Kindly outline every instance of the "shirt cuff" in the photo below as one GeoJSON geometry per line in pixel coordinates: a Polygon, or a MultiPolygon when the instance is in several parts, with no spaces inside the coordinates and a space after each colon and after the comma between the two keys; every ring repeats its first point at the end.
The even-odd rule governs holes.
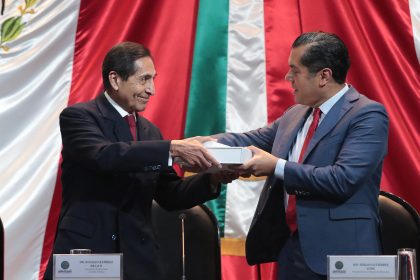
{"type": "Polygon", "coordinates": [[[279,158],[276,164],[275,170],[274,173],[275,177],[279,178],[283,180],[284,180],[284,173],[285,165],[287,161],[283,159],[279,158]]]}
{"type": "Polygon", "coordinates": [[[207,174],[208,178],[208,182],[210,187],[210,193],[215,194],[216,194],[220,193],[221,185],[221,183],[219,183],[213,184],[211,180],[211,176],[212,176],[211,174],[207,174]]]}
{"type": "Polygon", "coordinates": [[[169,152],[168,165],[168,167],[171,167],[173,164],[173,160],[171,155],[170,154],[169,152]]]}
{"type": "Polygon", "coordinates": [[[212,194],[215,194],[220,192],[221,183],[220,185],[220,183],[216,185],[212,184],[210,184],[210,190],[212,194]]]}

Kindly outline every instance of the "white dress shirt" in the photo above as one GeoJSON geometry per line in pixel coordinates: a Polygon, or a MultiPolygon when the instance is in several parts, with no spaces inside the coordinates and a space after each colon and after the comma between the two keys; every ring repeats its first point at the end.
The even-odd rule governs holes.
{"type": "MultiPolygon", "coordinates": [[[[298,133],[294,144],[288,155],[288,160],[294,162],[298,162],[301,150],[313,118],[312,113],[311,113],[298,133]]],[[[340,98],[342,97],[349,88],[349,87],[346,83],[345,86],[338,92],[326,101],[321,105],[319,107],[321,111],[321,114],[318,126],[323,120],[326,115],[340,98]]],[[[284,179],[284,168],[287,161],[284,159],[279,158],[277,162],[274,174],[277,178],[284,179]]]]}
{"type": "MultiPolygon", "coordinates": [[[[106,98],[110,103],[117,111],[123,118],[128,115],[131,114],[126,111],[117,103],[112,99],[106,91],[105,90],[104,94],[106,98]]],[[[171,155],[169,154],[168,162],[168,166],[172,166],[173,162],[171,155]]],[[[136,122],[137,121],[136,114],[133,114],[135,118],[136,122]]]]}
{"type": "MultiPolygon", "coordinates": [[[[311,113],[298,133],[294,144],[289,152],[288,156],[288,160],[294,162],[298,162],[301,150],[303,145],[310,126],[314,117],[311,113]]],[[[320,119],[318,125],[318,127],[327,114],[335,104],[346,92],[350,87],[346,84],[342,89],[319,106],[321,112],[320,119]]],[[[276,165],[274,173],[275,176],[283,180],[284,178],[284,170],[287,160],[279,158],[276,165]]],[[[284,189],[285,197],[284,195],[285,203],[285,209],[287,209],[289,195],[287,193],[284,189]]]]}
{"type": "MultiPolygon", "coordinates": [[[[105,90],[104,94],[106,98],[110,103],[117,111],[123,118],[128,115],[130,114],[130,113],[126,111],[117,103],[112,99],[106,91],[105,90]]],[[[136,114],[133,114],[135,118],[136,118],[136,114]]]]}

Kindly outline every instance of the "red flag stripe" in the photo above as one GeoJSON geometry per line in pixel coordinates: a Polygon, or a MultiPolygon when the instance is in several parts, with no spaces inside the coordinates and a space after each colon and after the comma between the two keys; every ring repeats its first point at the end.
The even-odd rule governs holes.
{"type": "MultiPolygon", "coordinates": [[[[162,129],[165,138],[177,139],[182,137],[190,78],[193,43],[195,34],[195,24],[198,5],[197,1],[166,1],[162,0],[154,1],[140,0],[122,1],[115,0],[107,1],[97,1],[81,0],[76,37],[71,90],[68,105],[93,99],[97,95],[102,91],[101,63],[106,53],[113,45],[123,41],[134,41],[143,44],[151,50],[154,60],[158,75],[156,82],[156,95],[151,100],[144,115],[162,129]]],[[[59,173],[48,220],[40,268],[39,278],[42,279],[47,262],[52,249],[61,201],[61,194],[60,173],[59,173]]]]}

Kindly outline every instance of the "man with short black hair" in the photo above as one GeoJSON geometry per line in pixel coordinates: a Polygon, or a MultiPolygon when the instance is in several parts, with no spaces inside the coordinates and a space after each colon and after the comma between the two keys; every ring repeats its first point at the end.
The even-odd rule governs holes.
{"type": "Polygon", "coordinates": [[[293,44],[289,58],[290,69],[285,78],[291,83],[297,104],[288,109],[281,117],[268,126],[245,133],[228,133],[216,135],[219,142],[233,146],[248,146],[253,152],[253,158],[238,169],[245,175],[269,176],[260,198],[246,241],[246,257],[250,264],[279,261],[279,280],[303,280],[326,279],[327,255],[371,255],[382,253],[379,230],[378,198],[383,160],[387,152],[388,116],[382,105],[367,98],[345,82],[350,63],[347,47],[337,35],[323,32],[312,32],[300,35],[293,44]]]}

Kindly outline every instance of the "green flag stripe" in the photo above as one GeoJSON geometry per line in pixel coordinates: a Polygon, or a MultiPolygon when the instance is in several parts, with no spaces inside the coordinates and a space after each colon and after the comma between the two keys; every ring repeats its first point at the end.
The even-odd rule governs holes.
{"type": "MultiPolygon", "coordinates": [[[[228,34],[229,0],[201,0],[199,7],[196,32],[190,89],[185,130],[184,133],[185,137],[189,137],[199,135],[209,135],[225,131],[226,123],[226,95],[227,73],[227,54],[228,34]]],[[[219,223],[220,235],[224,236],[226,197],[226,186],[223,185],[221,194],[218,199],[206,203],[215,214],[219,223]]]]}
{"type": "Polygon", "coordinates": [[[227,63],[228,25],[229,5],[228,0],[201,0],[199,7],[193,60],[191,81],[185,132],[184,136],[189,137],[199,135],[207,135],[225,131],[226,99],[227,63]]]}

